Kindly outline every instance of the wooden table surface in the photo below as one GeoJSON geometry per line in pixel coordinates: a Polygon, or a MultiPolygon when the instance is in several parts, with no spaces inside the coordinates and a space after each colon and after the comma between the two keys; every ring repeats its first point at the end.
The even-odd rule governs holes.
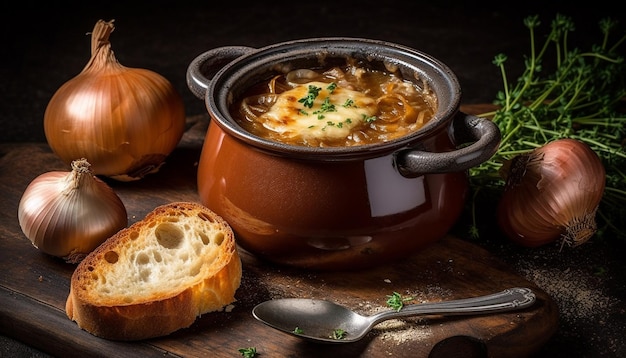
{"type": "MultiPolygon", "coordinates": [[[[262,357],[317,357],[325,355],[375,357],[407,356],[420,357],[448,357],[460,353],[494,357],[525,357],[540,349],[558,328],[558,310],[552,298],[535,284],[516,274],[504,263],[487,251],[459,238],[448,236],[426,249],[396,263],[357,272],[312,272],[277,266],[259,260],[242,250],[243,270],[242,284],[236,295],[237,301],[232,311],[204,314],[190,327],[161,338],[138,342],[117,342],[101,339],[81,330],[65,316],[64,307],[74,266],[39,252],[22,233],[17,220],[17,207],[24,189],[37,176],[50,170],[69,170],[44,143],[0,144],[0,255],[0,333],[16,339],[55,356],[131,356],[240,357],[239,348],[255,347],[262,357]],[[467,317],[416,317],[381,324],[360,342],[346,345],[313,344],[276,331],[255,320],[250,312],[253,306],[265,300],[283,297],[323,298],[333,300],[366,314],[385,308],[386,296],[395,291],[415,298],[413,303],[462,298],[491,293],[515,286],[530,287],[539,298],[532,308],[509,313],[467,317]]],[[[180,143],[159,172],[136,182],[127,183],[107,181],[119,195],[127,209],[130,224],[141,219],[156,206],[173,201],[198,201],[195,179],[196,167],[208,121],[207,115],[187,119],[189,127],[180,143]]]]}

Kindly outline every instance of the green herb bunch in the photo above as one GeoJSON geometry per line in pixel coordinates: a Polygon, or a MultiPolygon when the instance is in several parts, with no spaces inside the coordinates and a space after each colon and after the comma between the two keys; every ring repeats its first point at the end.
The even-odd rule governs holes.
{"type": "Polygon", "coordinates": [[[493,62],[500,69],[505,89],[497,93],[494,103],[498,110],[480,115],[492,119],[499,127],[502,133],[502,140],[498,151],[490,160],[470,170],[470,182],[473,193],[470,210],[472,220],[470,235],[475,238],[479,236],[476,208],[478,202],[492,200],[503,190],[505,181],[500,172],[504,164],[515,156],[532,150],[556,139],[571,138],[587,143],[600,157],[606,169],[606,188],[597,216],[599,237],[608,231],[626,239],[626,115],[624,110],[626,102],[626,67],[622,48],[626,39],[626,32],[616,37],[617,22],[607,18],[599,22],[602,38],[587,51],[569,47],[569,37],[575,28],[571,18],[557,14],[543,43],[539,43],[536,32],[541,24],[538,16],[529,16],[523,21],[530,34],[530,54],[525,57],[525,69],[515,83],[509,83],[505,66],[507,58],[504,54],[497,55],[493,62]]]}

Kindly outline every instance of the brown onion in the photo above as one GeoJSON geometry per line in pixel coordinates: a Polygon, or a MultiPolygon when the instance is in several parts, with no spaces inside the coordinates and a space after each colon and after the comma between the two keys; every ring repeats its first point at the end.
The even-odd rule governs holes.
{"type": "Polygon", "coordinates": [[[101,20],[96,24],[92,34],[92,56],[82,72],[61,86],[50,100],[44,115],[44,127],[46,138],[53,151],[68,164],[76,158],[89,158],[94,174],[107,176],[122,181],[136,180],[157,171],[182,137],[185,125],[185,112],[182,98],[167,79],[151,70],[125,67],[115,59],[108,36],[114,30],[113,21],[106,22],[101,20]]]}
{"type": "Polygon", "coordinates": [[[525,154],[515,157],[510,164],[505,190],[500,200],[498,208],[498,221],[501,228],[511,240],[527,247],[536,247],[562,239],[561,245],[576,246],[588,241],[597,231],[595,216],[605,188],[605,169],[598,155],[585,143],[572,139],[559,139],[525,154]]]}
{"type": "Polygon", "coordinates": [[[33,180],[24,191],[18,207],[18,218],[22,231],[31,241],[33,245],[45,253],[62,258],[71,263],[77,263],[113,234],[126,227],[128,220],[125,206],[112,188],[92,174],[89,163],[84,159],[73,161],[71,172],[53,171],[42,174],[33,180]]]}

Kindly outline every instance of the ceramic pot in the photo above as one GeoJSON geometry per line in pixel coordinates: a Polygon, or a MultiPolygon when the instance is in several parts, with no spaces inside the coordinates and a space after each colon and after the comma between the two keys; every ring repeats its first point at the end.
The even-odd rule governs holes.
{"type": "Polygon", "coordinates": [[[460,113],[461,90],[456,76],[447,66],[431,56],[411,48],[375,40],[352,38],[315,38],[281,43],[257,49],[236,46],[213,49],[201,54],[192,61],[187,70],[187,86],[199,98],[204,100],[211,118],[198,165],[198,191],[202,203],[223,217],[233,228],[239,246],[260,258],[279,264],[318,270],[340,270],[365,268],[404,258],[444,237],[462,212],[468,188],[467,169],[488,160],[496,151],[500,141],[500,131],[490,120],[460,113]],[[434,117],[417,132],[385,143],[349,147],[321,148],[287,145],[257,137],[243,130],[229,113],[229,106],[252,85],[278,74],[301,68],[317,68],[335,63],[345,64],[347,58],[355,58],[376,69],[395,69],[405,78],[434,91],[438,104],[434,117]]]}

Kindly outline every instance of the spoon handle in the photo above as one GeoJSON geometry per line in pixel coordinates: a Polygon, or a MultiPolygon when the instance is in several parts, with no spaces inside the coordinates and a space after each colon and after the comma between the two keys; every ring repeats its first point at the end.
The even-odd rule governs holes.
{"type": "Polygon", "coordinates": [[[385,311],[370,317],[377,323],[388,319],[407,316],[431,314],[450,315],[464,315],[510,311],[525,308],[530,306],[535,302],[536,298],[535,294],[528,288],[517,288],[512,288],[506,289],[498,293],[475,297],[455,300],[427,303],[406,305],[399,311],[385,311]]]}

